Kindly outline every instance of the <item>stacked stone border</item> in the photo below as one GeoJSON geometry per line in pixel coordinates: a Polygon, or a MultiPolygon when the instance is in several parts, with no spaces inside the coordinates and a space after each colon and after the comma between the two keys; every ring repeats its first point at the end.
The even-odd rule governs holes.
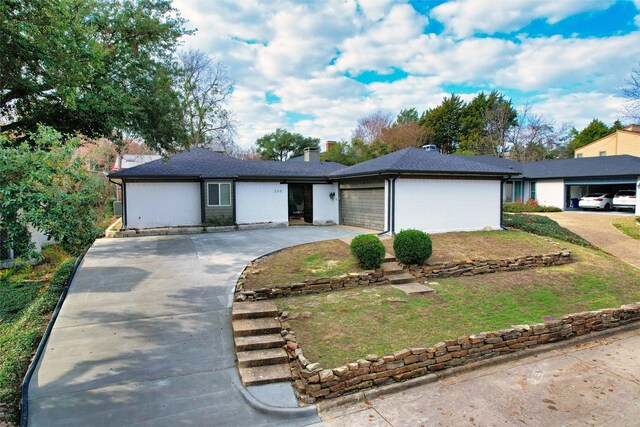
{"type": "Polygon", "coordinates": [[[481,333],[452,340],[443,341],[431,347],[401,349],[387,356],[370,355],[351,363],[332,369],[325,369],[318,363],[312,363],[304,355],[283,314],[281,318],[283,330],[287,331],[285,348],[289,355],[295,391],[300,401],[306,404],[312,404],[324,399],[330,399],[376,386],[381,386],[427,375],[433,373],[529,349],[591,333],[619,327],[630,323],[640,321],[640,302],[614,308],[565,315],[559,320],[554,320],[528,325],[519,325],[499,331],[481,333]]]}
{"type": "MultiPolygon", "coordinates": [[[[251,290],[244,290],[246,276],[250,274],[259,274],[260,270],[256,268],[263,257],[259,257],[246,267],[236,284],[235,301],[271,299],[292,296],[336,291],[344,288],[387,285],[390,281],[384,275],[381,269],[346,274],[334,277],[309,280],[299,283],[272,286],[251,290]]],[[[418,279],[430,279],[463,276],[469,276],[499,272],[523,270],[533,268],[562,265],[571,262],[571,253],[567,248],[555,253],[525,256],[497,260],[475,259],[427,264],[422,266],[416,265],[403,265],[402,267],[418,279]]]]}
{"type": "Polygon", "coordinates": [[[517,271],[532,268],[562,265],[571,262],[571,252],[565,248],[560,251],[553,253],[538,255],[531,255],[497,260],[475,259],[427,264],[422,266],[418,265],[403,266],[416,278],[441,278],[461,276],[471,276],[490,273],[500,272],[517,271]]]}

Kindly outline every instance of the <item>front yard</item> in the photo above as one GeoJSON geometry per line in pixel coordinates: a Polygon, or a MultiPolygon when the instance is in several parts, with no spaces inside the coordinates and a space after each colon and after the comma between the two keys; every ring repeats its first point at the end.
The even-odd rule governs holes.
{"type": "MultiPolygon", "coordinates": [[[[248,269],[245,281],[244,288],[248,290],[301,282],[301,281],[341,275],[346,273],[363,271],[358,265],[357,260],[351,255],[348,244],[339,239],[319,243],[307,244],[285,249],[259,260],[254,268],[248,269]]],[[[460,260],[476,258],[494,259],[557,252],[560,246],[549,239],[544,239],[519,231],[482,231],[480,232],[454,233],[444,233],[431,236],[433,243],[433,254],[429,262],[460,260]]],[[[393,254],[393,239],[385,239],[384,243],[388,253],[393,254]]]]}
{"type": "Polygon", "coordinates": [[[640,217],[634,217],[630,216],[628,217],[620,218],[616,218],[611,224],[628,236],[637,240],[640,240],[640,217]]]}
{"type": "Polygon", "coordinates": [[[497,330],[517,324],[541,323],[543,316],[559,317],[569,313],[608,307],[618,307],[623,304],[640,301],[640,276],[636,269],[600,251],[553,240],[515,231],[511,232],[454,233],[433,236],[435,260],[445,257],[484,257],[517,256],[509,245],[537,253],[557,251],[559,247],[568,247],[572,252],[576,262],[561,266],[492,274],[435,280],[428,285],[438,290],[435,295],[419,296],[408,296],[392,287],[360,288],[337,292],[280,299],[274,300],[280,309],[293,313],[290,323],[305,354],[310,360],[319,362],[324,366],[337,366],[363,357],[369,354],[388,354],[401,348],[433,345],[442,340],[485,331],[497,330]]]}

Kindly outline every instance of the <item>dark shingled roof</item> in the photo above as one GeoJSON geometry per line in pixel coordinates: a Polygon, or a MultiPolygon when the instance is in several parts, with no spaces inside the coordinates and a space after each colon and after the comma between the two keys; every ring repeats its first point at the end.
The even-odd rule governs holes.
{"type": "Polygon", "coordinates": [[[627,155],[620,155],[616,156],[610,156],[566,159],[519,163],[511,160],[487,156],[481,156],[469,157],[475,161],[487,164],[496,165],[501,164],[510,165],[521,174],[517,178],[523,177],[529,179],[579,178],[592,177],[640,175],[640,158],[627,155]]]}
{"type": "Polygon", "coordinates": [[[518,173],[505,166],[487,164],[471,160],[466,156],[445,155],[416,148],[409,147],[375,159],[371,160],[334,172],[330,176],[334,178],[383,173],[403,173],[458,174],[505,175],[511,175],[518,173]]]}
{"type": "Polygon", "coordinates": [[[533,179],[558,178],[576,178],[591,177],[640,175],[640,158],[628,155],[594,157],[565,159],[526,163],[523,163],[523,173],[526,178],[533,179]]]}
{"type": "Polygon", "coordinates": [[[267,161],[248,161],[234,158],[202,148],[194,148],[186,152],[179,153],[167,159],[161,159],[108,175],[112,178],[141,178],[164,177],[201,178],[224,178],[247,177],[282,178],[326,178],[330,173],[346,167],[340,164],[329,162],[289,162],[267,161]]]}

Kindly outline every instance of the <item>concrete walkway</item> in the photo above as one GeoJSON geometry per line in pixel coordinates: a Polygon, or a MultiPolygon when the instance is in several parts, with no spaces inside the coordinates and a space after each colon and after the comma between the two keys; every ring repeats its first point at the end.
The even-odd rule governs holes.
{"type": "Polygon", "coordinates": [[[570,230],[579,235],[594,245],[637,268],[640,268],[640,241],[634,239],[626,235],[617,229],[611,224],[613,220],[621,217],[628,218],[628,215],[610,213],[588,212],[557,212],[553,213],[542,213],[539,215],[544,215],[556,221],[562,226],[570,230]]]}
{"type": "MultiPolygon", "coordinates": [[[[290,227],[281,229],[259,230],[185,236],[171,236],[98,240],[89,251],[76,275],[29,388],[29,424],[33,426],[216,425],[301,425],[318,421],[317,415],[293,420],[286,413],[280,417],[255,405],[247,404],[246,391],[240,384],[235,363],[230,317],[233,287],[245,265],[257,256],[285,247],[308,242],[352,236],[356,231],[338,227],[290,227]]],[[[286,407],[296,406],[291,385],[249,388],[249,392],[264,403],[286,407]]]]}
{"type": "Polygon", "coordinates": [[[637,350],[640,345],[640,328],[631,331],[553,350],[529,357],[468,372],[432,383],[410,388],[400,392],[384,395],[350,406],[334,408],[320,413],[324,426],[589,426],[593,425],[640,426],[640,357],[637,350]]]}

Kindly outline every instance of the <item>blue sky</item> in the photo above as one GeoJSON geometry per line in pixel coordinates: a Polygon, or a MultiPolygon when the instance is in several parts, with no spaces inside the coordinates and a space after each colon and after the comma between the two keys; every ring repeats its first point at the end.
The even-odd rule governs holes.
{"type": "Polygon", "coordinates": [[[184,48],[200,49],[226,65],[236,87],[229,106],[238,124],[238,142],[246,148],[259,137],[280,127],[325,140],[349,139],[359,117],[379,111],[396,115],[401,109],[415,107],[421,112],[438,104],[450,92],[469,100],[480,91],[499,90],[511,98],[517,106],[528,105],[531,111],[554,120],[556,124],[569,123],[580,128],[596,117],[610,123],[622,116],[623,100],[620,89],[632,68],[640,66],[640,0],[453,0],[449,1],[327,0],[320,1],[250,0],[174,0],[174,5],[198,32],[184,39],[184,48]]]}

